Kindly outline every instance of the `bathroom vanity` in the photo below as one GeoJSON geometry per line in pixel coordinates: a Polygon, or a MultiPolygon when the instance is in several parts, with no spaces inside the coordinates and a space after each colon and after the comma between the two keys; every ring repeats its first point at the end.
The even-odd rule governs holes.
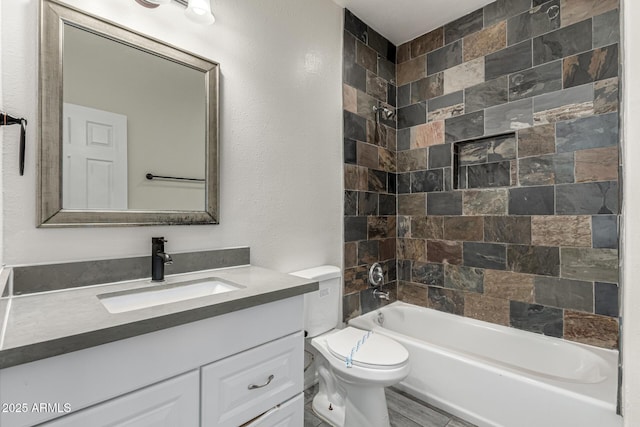
{"type": "Polygon", "coordinates": [[[39,425],[54,426],[118,425],[124,422],[131,426],[239,426],[301,425],[303,417],[303,294],[318,289],[316,282],[252,266],[240,266],[169,276],[167,284],[153,285],[147,279],[1,298],[0,307],[4,319],[0,353],[0,425],[6,427],[39,425]],[[108,297],[146,293],[150,290],[178,288],[184,283],[201,283],[212,278],[235,285],[230,291],[173,302],[112,312],[101,301],[108,297]]]}

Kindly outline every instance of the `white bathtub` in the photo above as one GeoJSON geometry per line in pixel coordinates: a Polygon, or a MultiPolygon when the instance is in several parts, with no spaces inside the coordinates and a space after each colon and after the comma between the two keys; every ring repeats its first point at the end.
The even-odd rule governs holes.
{"type": "Polygon", "coordinates": [[[350,325],[392,337],[407,348],[410,354],[411,374],[397,387],[412,395],[480,426],[525,427],[613,427],[622,426],[622,419],[616,412],[618,352],[580,344],[441,312],[400,302],[395,302],[383,308],[351,320],[350,325]]]}

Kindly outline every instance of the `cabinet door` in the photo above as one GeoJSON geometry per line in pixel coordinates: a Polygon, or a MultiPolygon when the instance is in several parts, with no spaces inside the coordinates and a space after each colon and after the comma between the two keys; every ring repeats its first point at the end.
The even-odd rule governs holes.
{"type": "Polygon", "coordinates": [[[202,388],[201,405],[203,426],[237,427],[303,391],[303,334],[299,332],[254,348],[206,366],[202,368],[202,388]]]}
{"type": "Polygon", "coordinates": [[[98,427],[102,426],[117,427],[156,427],[197,426],[199,422],[199,376],[198,371],[193,371],[128,394],[52,421],[42,425],[49,427],[98,427]]]}
{"type": "Polygon", "coordinates": [[[298,427],[303,425],[304,421],[304,395],[302,393],[284,403],[273,408],[251,422],[247,423],[245,427],[298,427]]]}

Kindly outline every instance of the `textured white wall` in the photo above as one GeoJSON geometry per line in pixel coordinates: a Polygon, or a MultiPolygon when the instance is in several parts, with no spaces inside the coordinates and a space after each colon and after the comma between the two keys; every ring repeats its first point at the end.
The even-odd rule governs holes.
{"type": "Polygon", "coordinates": [[[151,10],[140,7],[132,0],[115,0],[96,2],[68,0],[70,4],[221,63],[220,225],[122,228],[40,229],[35,228],[37,93],[37,60],[38,0],[12,0],[2,2],[2,74],[6,107],[30,119],[25,177],[17,176],[17,141],[10,140],[3,144],[4,260],[6,264],[40,263],[148,254],[151,236],[164,235],[169,241],[167,250],[176,252],[247,245],[252,248],[252,263],[287,272],[321,263],[341,264],[342,206],[342,130],[341,90],[342,10],[332,2],[324,0],[212,1],[218,23],[207,27],[195,25],[183,17],[183,8],[174,3],[151,10]]]}
{"type": "MultiPolygon", "coordinates": [[[[0,112],[6,112],[5,103],[3,87],[4,87],[3,66],[3,55],[0,53],[0,112]]],[[[3,265],[3,226],[2,228],[3,220],[3,206],[4,197],[0,195],[0,265],[3,265]]],[[[3,180],[1,170],[2,172],[2,162],[3,150],[0,148],[0,188],[3,188],[2,185],[3,180]]],[[[0,131],[0,147],[3,147],[5,139],[4,135],[6,128],[0,131]]],[[[2,31],[0,31],[0,52],[4,52],[3,37],[2,31]]],[[[3,7],[0,7],[0,24],[2,21],[3,14],[2,11],[3,7]]]]}
{"type": "Polygon", "coordinates": [[[637,189],[640,181],[640,170],[637,166],[640,162],[640,121],[640,80],[636,77],[640,64],[640,52],[637,47],[640,43],[640,28],[638,24],[640,17],[640,3],[635,0],[622,0],[623,34],[623,120],[623,171],[624,175],[623,186],[623,238],[622,257],[623,309],[622,313],[623,325],[622,344],[623,366],[623,399],[624,425],[628,427],[640,426],[640,288],[635,282],[640,276],[640,194],[637,189]]]}

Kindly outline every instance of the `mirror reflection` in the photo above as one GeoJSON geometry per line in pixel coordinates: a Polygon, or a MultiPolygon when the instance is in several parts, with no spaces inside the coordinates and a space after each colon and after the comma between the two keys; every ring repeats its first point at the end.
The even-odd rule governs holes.
{"type": "Polygon", "coordinates": [[[63,43],[63,98],[62,209],[135,210],[170,210],[203,211],[206,206],[205,180],[206,172],[206,80],[203,72],[120,42],[65,23],[63,43]]]}
{"type": "Polygon", "coordinates": [[[39,167],[37,205],[39,227],[111,226],[189,224],[219,224],[218,188],[218,97],[219,65],[210,60],[91,15],[55,0],[41,0],[40,59],[40,86],[39,167]]]}

